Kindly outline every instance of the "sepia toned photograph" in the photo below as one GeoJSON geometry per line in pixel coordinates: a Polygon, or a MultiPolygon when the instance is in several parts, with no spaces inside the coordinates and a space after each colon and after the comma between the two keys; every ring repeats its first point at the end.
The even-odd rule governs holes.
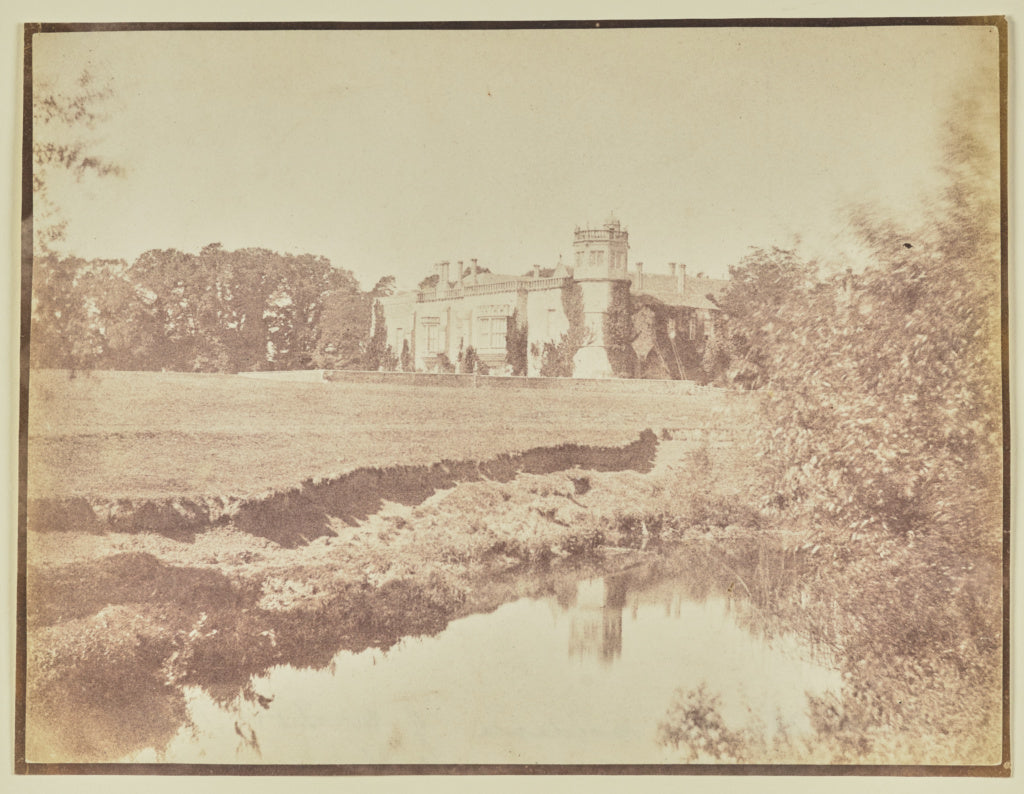
{"type": "Polygon", "coordinates": [[[1009,479],[1006,20],[1001,17],[882,19],[370,23],[26,24],[24,34],[21,401],[16,760],[20,774],[439,774],[505,773],[1009,775],[1009,479]]]}

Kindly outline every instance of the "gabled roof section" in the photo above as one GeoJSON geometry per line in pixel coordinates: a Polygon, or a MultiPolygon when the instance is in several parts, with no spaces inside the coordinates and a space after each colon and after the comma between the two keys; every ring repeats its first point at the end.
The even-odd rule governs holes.
{"type": "Polygon", "coordinates": [[[650,296],[665,305],[713,310],[719,308],[708,296],[718,297],[729,286],[728,279],[716,279],[700,276],[686,276],[684,280],[684,292],[679,291],[677,277],[667,274],[643,273],[643,289],[636,288],[640,280],[638,273],[629,273],[635,297],[650,296]]]}

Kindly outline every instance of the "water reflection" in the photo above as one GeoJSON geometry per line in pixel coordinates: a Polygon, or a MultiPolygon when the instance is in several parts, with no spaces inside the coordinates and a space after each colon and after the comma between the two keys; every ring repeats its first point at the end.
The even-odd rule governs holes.
{"type": "Polygon", "coordinates": [[[149,750],[125,760],[246,763],[634,763],[703,760],[699,754],[680,753],[680,734],[667,744],[659,730],[678,690],[705,692],[723,729],[736,735],[752,726],[779,726],[790,735],[808,734],[807,695],[839,690],[838,674],[813,661],[793,636],[769,637],[750,632],[750,613],[730,590],[727,576],[709,585],[706,564],[687,562],[705,571],[705,579],[660,565],[641,565],[611,576],[568,581],[564,572],[554,577],[545,597],[517,599],[490,612],[455,619],[437,636],[404,640],[389,650],[339,651],[324,670],[280,666],[253,678],[248,694],[225,706],[198,687],[187,689],[188,723],[160,754],[149,750]]]}
{"type": "Polygon", "coordinates": [[[579,583],[574,606],[570,609],[569,632],[569,657],[592,656],[608,663],[619,657],[622,650],[622,615],[627,589],[621,577],[610,577],[606,579],[592,580],[579,583]]]}

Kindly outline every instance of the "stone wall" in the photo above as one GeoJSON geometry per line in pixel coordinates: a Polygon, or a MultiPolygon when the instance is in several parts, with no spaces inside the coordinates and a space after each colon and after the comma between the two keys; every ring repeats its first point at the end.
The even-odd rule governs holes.
{"type": "Polygon", "coordinates": [[[700,385],[693,381],[640,379],[589,378],[552,378],[514,377],[495,375],[444,374],[421,372],[412,373],[392,372],[372,372],[337,370],[326,370],[321,372],[323,380],[330,382],[363,383],[385,383],[408,386],[438,386],[460,388],[519,389],[549,389],[579,392],[609,392],[639,394],[667,393],[672,394],[689,394],[718,392],[722,390],[700,385]]]}

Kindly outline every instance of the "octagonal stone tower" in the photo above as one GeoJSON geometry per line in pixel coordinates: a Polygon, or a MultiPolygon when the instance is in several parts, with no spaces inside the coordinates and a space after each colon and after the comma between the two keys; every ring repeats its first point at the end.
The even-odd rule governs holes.
{"type": "Polygon", "coordinates": [[[615,317],[628,316],[630,296],[630,281],[628,275],[628,231],[622,229],[619,221],[612,214],[600,228],[576,228],[574,242],[574,267],[573,276],[581,291],[584,324],[589,332],[589,342],[578,351],[574,359],[574,375],[578,377],[612,377],[617,375],[608,351],[616,342],[611,336],[615,317]]]}

